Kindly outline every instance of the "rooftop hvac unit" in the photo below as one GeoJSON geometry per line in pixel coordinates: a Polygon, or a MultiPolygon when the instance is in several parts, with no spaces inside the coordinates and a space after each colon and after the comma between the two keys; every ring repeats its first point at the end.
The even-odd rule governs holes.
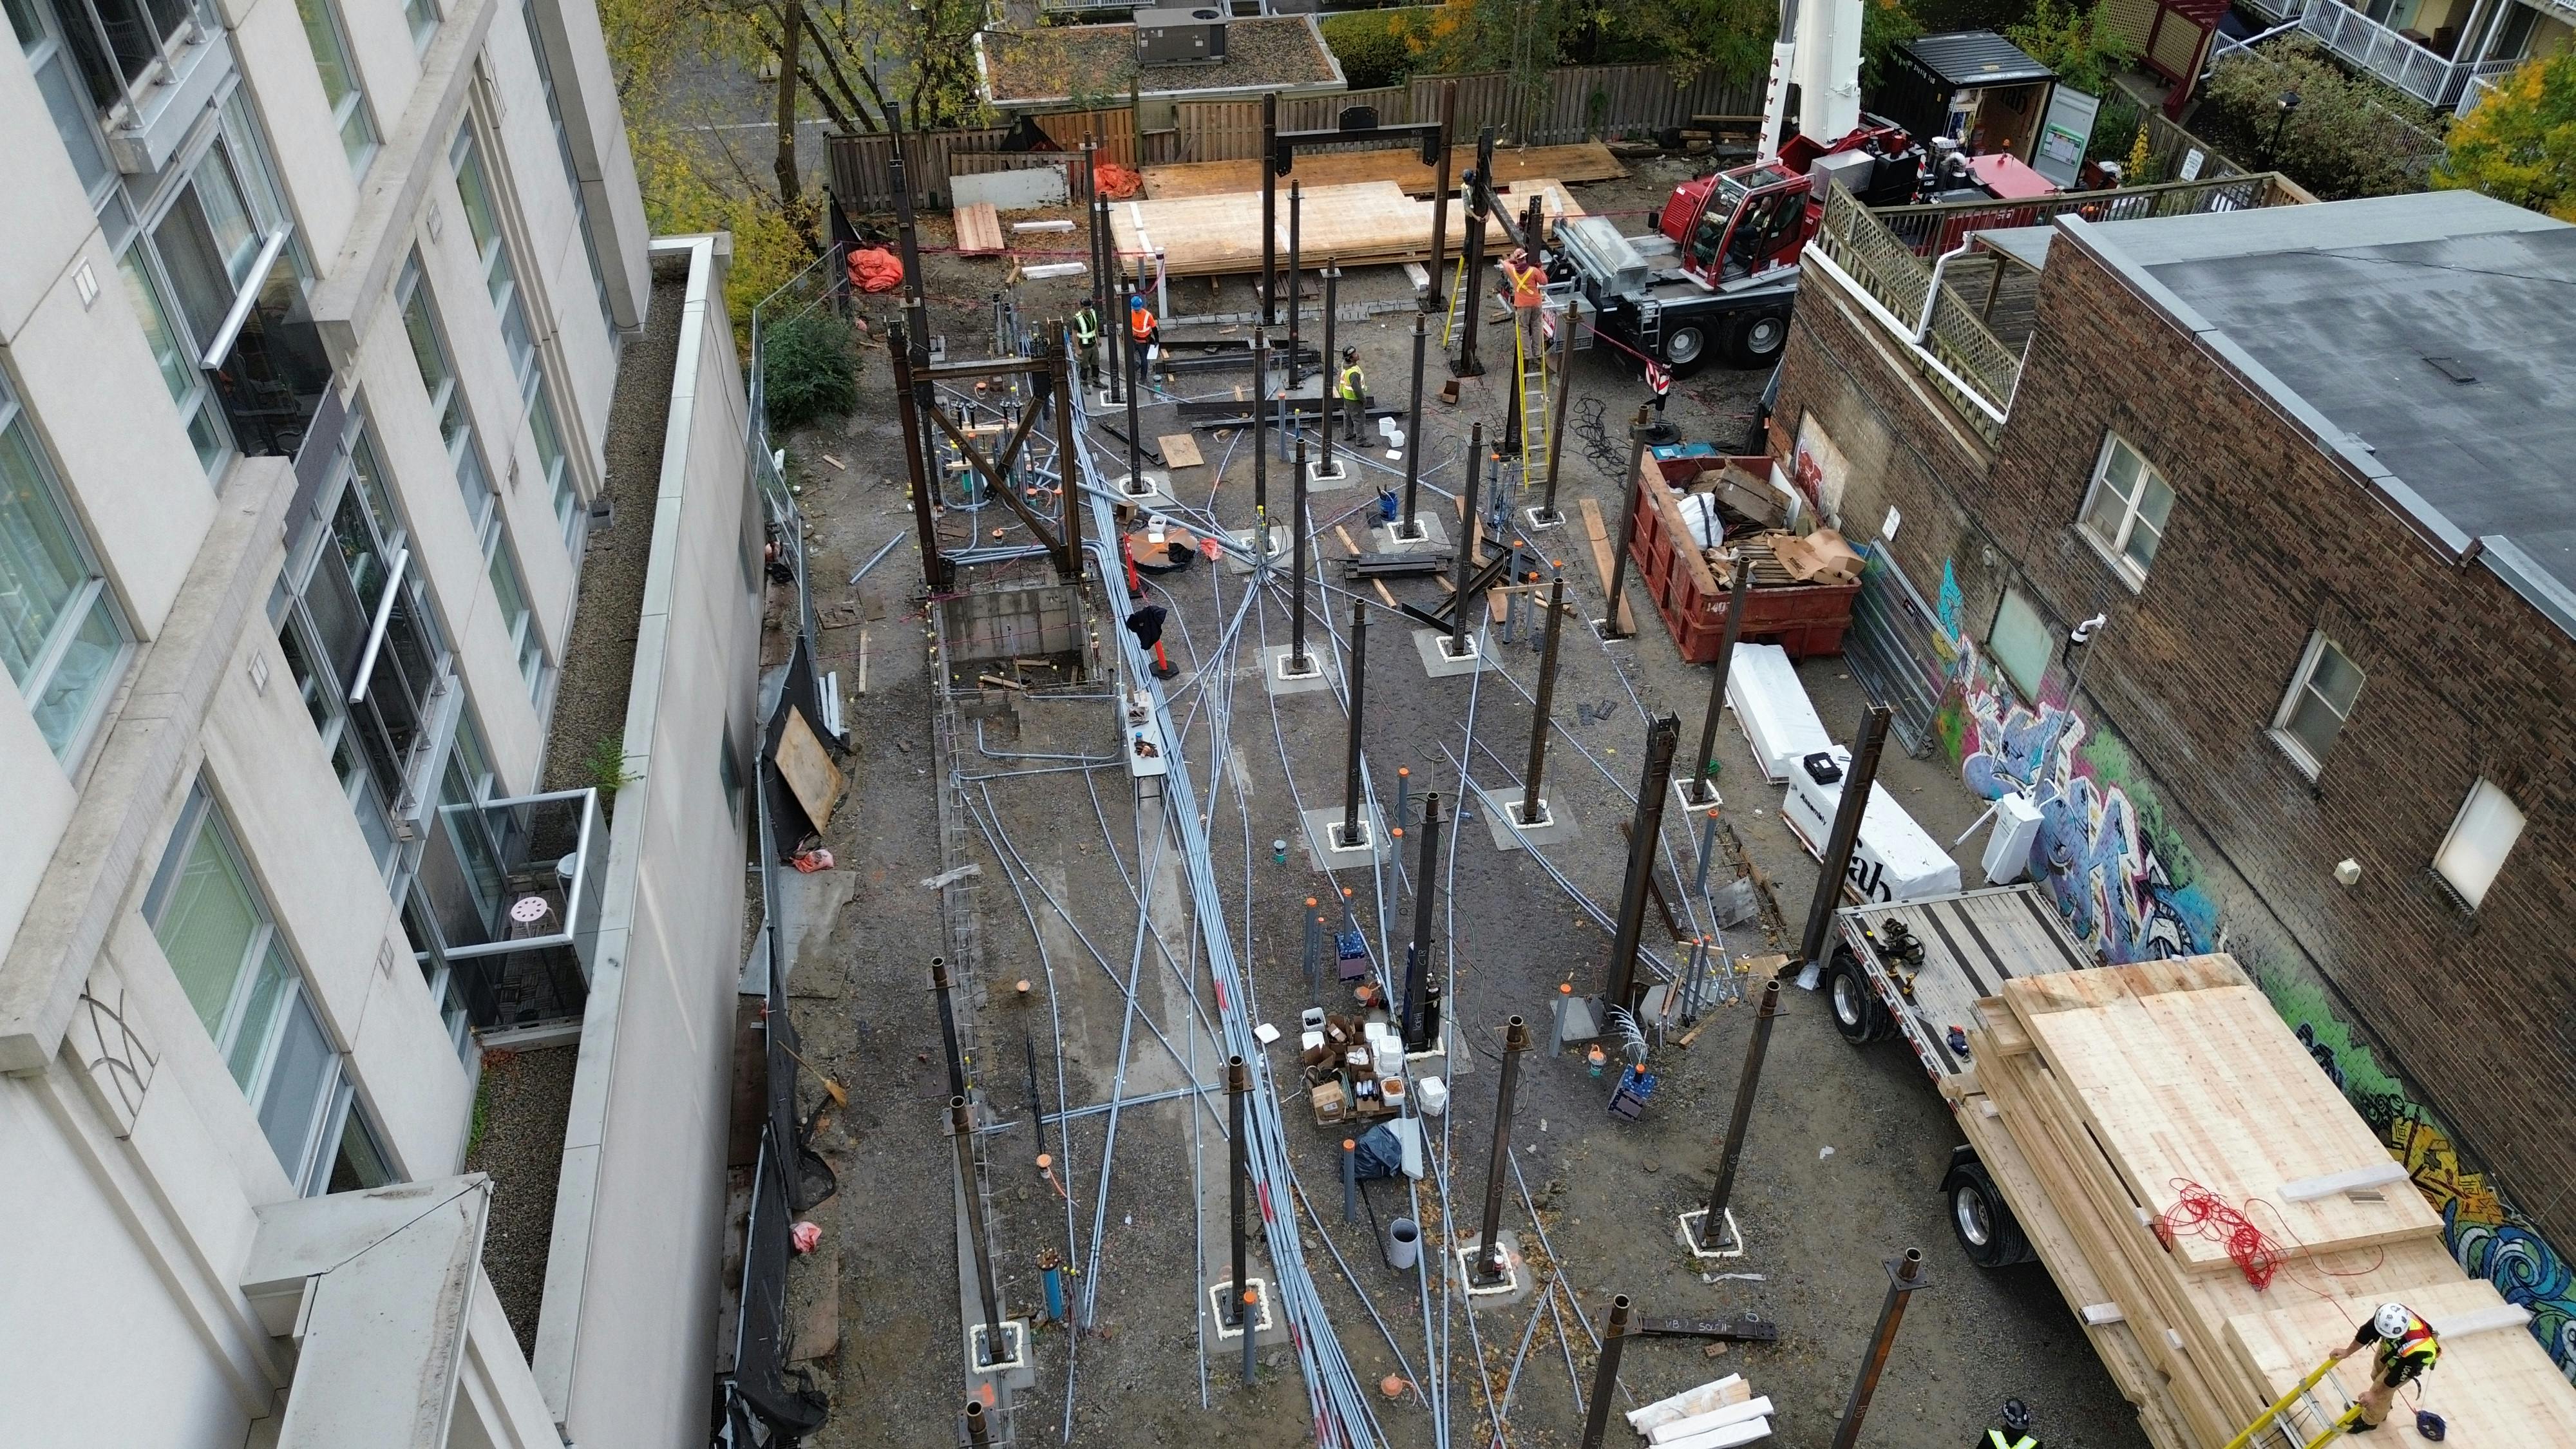
{"type": "Polygon", "coordinates": [[[1218,7],[1141,9],[1134,13],[1139,66],[1214,64],[1224,61],[1228,10],[1218,7]]]}

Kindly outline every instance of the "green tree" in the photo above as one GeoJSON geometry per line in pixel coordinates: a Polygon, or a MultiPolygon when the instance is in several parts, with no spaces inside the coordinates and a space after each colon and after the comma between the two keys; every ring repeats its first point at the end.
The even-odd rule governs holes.
{"type": "Polygon", "coordinates": [[[2101,96],[2108,92],[2114,75],[2137,55],[2137,47],[2128,37],[2117,32],[2109,18],[2107,0],[2098,0],[2089,8],[2082,7],[2079,0],[2036,0],[2026,21],[2006,27],[2005,34],[2015,45],[2056,72],[2061,83],[2086,94],[2101,96]]]}
{"type": "Polygon", "coordinates": [[[2576,51],[2526,63],[2502,81],[2470,114],[2452,124],[2447,152],[2430,177],[2434,189],[2469,189],[2564,220],[2576,222],[2576,51]]]}
{"type": "Polygon", "coordinates": [[[817,307],[764,328],[762,339],[765,396],[770,425],[782,433],[824,418],[844,415],[855,409],[862,354],[852,325],[831,310],[817,307]]]}
{"type": "Polygon", "coordinates": [[[1367,90],[1406,84],[1420,63],[1414,42],[1423,26],[1422,11],[1408,9],[1339,12],[1321,17],[1320,27],[1325,41],[1340,62],[1351,90],[1367,90]]]}
{"type": "Polygon", "coordinates": [[[2422,190],[2426,154],[2438,148],[2438,119],[2428,109],[2383,84],[2347,73],[2317,43],[2299,35],[2268,44],[2263,52],[2237,52],[2219,64],[2203,88],[2200,109],[2191,117],[2195,132],[2243,163],[2282,170],[2321,199],[2332,200],[2422,190]],[[2281,104],[2289,94],[2299,98],[2294,107],[2281,104]]]}

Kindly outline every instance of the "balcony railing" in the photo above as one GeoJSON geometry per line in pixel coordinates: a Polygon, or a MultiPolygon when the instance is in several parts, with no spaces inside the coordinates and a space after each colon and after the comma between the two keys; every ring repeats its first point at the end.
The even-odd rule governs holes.
{"type": "Polygon", "coordinates": [[[2285,22],[2293,20],[2343,62],[2375,77],[2431,107],[2441,109],[2475,102],[2465,94],[2475,81],[2505,74],[2520,64],[2520,60],[2455,61],[2432,50],[2339,0],[2262,0],[2256,7],[2285,22]]]}
{"type": "Polygon", "coordinates": [[[499,905],[480,940],[450,938],[443,953],[477,1029],[520,1028],[580,1017],[585,1005],[595,954],[607,862],[607,832],[594,788],[494,800],[481,807],[490,838],[508,843],[511,852],[501,862],[499,905]]]}

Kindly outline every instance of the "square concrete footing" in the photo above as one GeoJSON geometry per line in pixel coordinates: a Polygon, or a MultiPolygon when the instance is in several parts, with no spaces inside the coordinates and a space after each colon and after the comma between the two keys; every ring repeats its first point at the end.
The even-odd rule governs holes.
{"type": "Polygon", "coordinates": [[[1681,1246],[1699,1260],[1720,1260],[1744,1256],[1745,1248],[1739,1227],[1729,1207],[1724,1213],[1722,1233],[1718,1242],[1712,1245],[1703,1240],[1708,1214],[1705,1207],[1684,1213],[1677,1218],[1677,1240],[1681,1246]]]}
{"type": "Polygon", "coordinates": [[[1386,855],[1390,840],[1376,807],[1363,803],[1360,822],[1363,839],[1358,844],[1344,845],[1337,840],[1344,813],[1338,805],[1304,812],[1302,818],[1310,857],[1316,869],[1327,871],[1372,865],[1386,855]]]}
{"type": "Polygon", "coordinates": [[[1452,677],[1475,673],[1490,666],[1489,652],[1482,648],[1475,632],[1465,635],[1461,641],[1465,649],[1463,656],[1450,654],[1451,635],[1444,631],[1424,628],[1412,631],[1413,641],[1428,676],[1434,678],[1452,677]]]}
{"type": "Polygon", "coordinates": [[[1107,482],[1115,501],[1148,510],[1162,509],[1176,510],[1182,506],[1172,491],[1168,471],[1147,468],[1134,475],[1121,474],[1107,482]]]}
{"type": "Polygon", "coordinates": [[[1708,789],[1704,798],[1699,791],[1702,781],[1676,777],[1671,782],[1675,805],[1687,815],[1703,814],[1721,807],[1723,803],[1722,795],[1715,788],[1713,781],[1707,783],[1708,789]]]}
{"type": "Polygon", "coordinates": [[[966,1356],[970,1379],[992,1379],[1013,1390],[1033,1389],[1035,1383],[1034,1364],[1029,1352],[1028,1326],[1025,1320],[1011,1319],[1001,1323],[1003,1341],[999,1354],[988,1359],[986,1344],[987,1328],[981,1321],[970,1321],[966,1333],[966,1356]]]}
{"type": "Polygon", "coordinates": [[[1323,469],[1318,461],[1309,460],[1306,472],[1307,489],[1310,494],[1345,490],[1356,486],[1358,481],[1356,471],[1338,458],[1329,471],[1323,469]]]}
{"type": "Polygon", "coordinates": [[[1483,798],[1485,823],[1496,849],[1504,851],[1555,844],[1573,838],[1580,828],[1568,807],[1543,795],[1539,799],[1539,818],[1534,824],[1522,820],[1522,796],[1518,790],[1500,794],[1480,788],[1477,793],[1483,798]]]}
{"type": "Polygon", "coordinates": [[[1269,693],[1273,695],[1291,695],[1325,690],[1329,684],[1324,663],[1328,656],[1326,647],[1310,638],[1307,648],[1306,668],[1303,673],[1292,672],[1290,667],[1293,645],[1284,644],[1261,649],[1264,679],[1269,693]]]}
{"type": "Polygon", "coordinates": [[[1481,1298],[1496,1306],[1515,1304],[1528,1299],[1534,1290],[1532,1275],[1522,1257],[1518,1235],[1513,1229],[1499,1229],[1495,1236],[1503,1257],[1503,1276],[1499,1279],[1488,1279],[1479,1271],[1478,1264],[1482,1249],[1481,1235],[1466,1239],[1450,1251],[1450,1267],[1469,1299],[1481,1298]]]}
{"type": "MultiPolygon", "coordinates": [[[[1257,529],[1237,529],[1227,531],[1241,552],[1229,551],[1224,555],[1224,563],[1230,574],[1245,575],[1255,572],[1257,565],[1254,553],[1257,529]]],[[[1274,521],[1269,530],[1268,555],[1271,566],[1285,571],[1290,560],[1293,542],[1288,525],[1274,521]]]]}
{"type": "Polygon", "coordinates": [[[1446,550],[1449,546],[1449,536],[1443,519],[1434,512],[1417,510],[1415,521],[1419,534],[1412,537],[1400,534],[1401,518],[1394,522],[1372,526],[1369,531],[1372,552],[1393,553],[1446,550]]]}
{"type": "MultiPolygon", "coordinates": [[[[1249,1288],[1259,1298],[1253,1323],[1256,1349],[1289,1342],[1287,1330],[1273,1306],[1273,1296],[1264,1277],[1249,1276],[1249,1288]]],[[[1233,1342],[1239,1355],[1242,1327],[1228,1322],[1229,1302],[1238,1296],[1231,1279],[1221,1279],[1207,1286],[1213,1328],[1219,1342],[1233,1342]]]]}
{"type": "Polygon", "coordinates": [[[1541,532],[1563,526],[1567,520],[1562,510],[1550,514],[1534,506],[1521,511],[1528,532],[1541,532]]]}

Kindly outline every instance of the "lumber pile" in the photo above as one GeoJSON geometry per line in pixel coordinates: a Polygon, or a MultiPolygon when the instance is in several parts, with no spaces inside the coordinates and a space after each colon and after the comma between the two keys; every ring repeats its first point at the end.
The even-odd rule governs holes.
{"type": "Polygon", "coordinates": [[[1742,1376],[1731,1374],[1625,1413],[1628,1424],[1653,1449],[1733,1449],[1771,1436],[1772,1401],[1766,1396],[1757,1396],[1742,1376]]]}
{"type": "MultiPolygon", "coordinates": [[[[2012,979],[1978,1006],[1980,1024],[1968,1033],[1974,1070],[1949,1088],[1989,1170],[2024,1212],[2022,1225],[2158,1449],[2202,1449],[2227,1442],[2315,1366],[2384,1300],[2404,1301],[2449,1334],[2422,1401],[2481,1446],[2576,1444],[2576,1393],[2488,1283],[2467,1279],[2443,1245],[2441,1220],[2404,1178],[2354,1172],[2386,1164],[2386,1149],[2230,957],[2211,955],[2012,979]],[[2191,1220],[2217,1203],[2262,1232],[2259,1246],[2239,1230],[2231,1246],[2225,1211],[2205,1230],[2191,1220]],[[2284,1187],[2346,1175],[2376,1184],[2294,1198],[2284,1187]]],[[[2358,1355],[2338,1368],[2289,1422],[2303,1444],[2366,1383],[2367,1359],[2358,1355]]],[[[2391,1419],[2398,1443],[2416,1442],[2402,1412],[2391,1419]]]]}
{"type": "MultiPolygon", "coordinates": [[[[1392,181],[1411,194],[1428,195],[1438,183],[1434,168],[1422,162],[1417,148],[1399,147],[1351,151],[1311,151],[1298,155],[1293,176],[1277,182],[1278,205],[1284,209],[1291,178],[1300,184],[1309,198],[1321,187],[1375,181],[1392,181]]],[[[1618,179],[1629,174],[1602,142],[1590,141],[1567,145],[1497,149],[1494,166],[1496,185],[1516,186],[1541,178],[1576,184],[1618,179]]],[[[1141,173],[1146,196],[1158,200],[1247,193],[1257,196],[1263,186],[1262,161],[1254,159],[1145,166],[1141,173]]],[[[1464,144],[1452,149],[1451,184],[1475,166],[1476,147],[1464,144]]]]}
{"type": "MultiPolygon", "coordinates": [[[[1116,248],[1130,263],[1160,253],[1170,276],[1236,275],[1258,271],[1262,257],[1259,210],[1238,193],[1162,200],[1129,200],[1111,208],[1116,248]]],[[[1318,187],[1305,190],[1300,247],[1310,266],[1331,258],[1344,267],[1425,261],[1429,258],[1434,203],[1410,197],[1397,182],[1376,182],[1318,187]]],[[[1547,180],[1523,183],[1515,195],[1541,194],[1552,220],[1583,214],[1560,184],[1547,180]]],[[[1466,215],[1463,201],[1451,198],[1446,235],[1453,257],[1463,242],[1466,215]]],[[[1287,217],[1284,205],[1275,218],[1276,252],[1283,269],[1288,252],[1287,217]]],[[[1500,218],[1488,219],[1488,244],[1495,247],[1509,246],[1500,218]]]]}
{"type": "Polygon", "coordinates": [[[995,206],[989,202],[978,202],[952,208],[957,251],[964,256],[997,255],[1004,251],[1005,245],[995,206]]]}

